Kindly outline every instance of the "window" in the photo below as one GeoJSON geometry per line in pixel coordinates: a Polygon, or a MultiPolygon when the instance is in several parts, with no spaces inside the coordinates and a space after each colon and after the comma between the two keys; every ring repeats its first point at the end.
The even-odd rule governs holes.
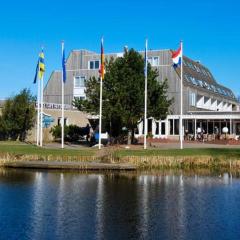
{"type": "Polygon", "coordinates": [[[74,81],[74,87],[76,88],[85,87],[85,77],[81,76],[75,76],[74,81]]]}
{"type": "Polygon", "coordinates": [[[81,100],[85,100],[87,98],[84,96],[79,96],[77,97],[73,97],[76,99],[81,100]]]}
{"type": "Polygon", "coordinates": [[[204,84],[202,80],[198,80],[199,83],[201,87],[204,87],[204,84]]]}
{"type": "Polygon", "coordinates": [[[191,77],[192,82],[195,86],[196,85],[200,86],[200,84],[198,80],[193,77],[191,77]]]}
{"type": "Polygon", "coordinates": [[[189,105],[192,106],[196,106],[196,94],[192,92],[190,92],[189,95],[189,105]]]}
{"type": "Polygon", "coordinates": [[[159,58],[157,57],[153,57],[153,61],[152,66],[159,66],[159,58]]]}
{"type": "Polygon", "coordinates": [[[198,72],[200,72],[200,68],[198,66],[194,65],[195,70],[198,72]]]}
{"type": "Polygon", "coordinates": [[[179,135],[179,119],[174,119],[174,135],[179,135]]]}
{"type": "Polygon", "coordinates": [[[89,67],[87,68],[92,69],[99,69],[100,65],[100,61],[98,60],[92,60],[90,61],[89,62],[89,67]]]}
{"type": "MultiPolygon", "coordinates": [[[[58,126],[61,126],[62,124],[62,119],[60,116],[58,119],[58,126]]],[[[68,118],[64,118],[64,126],[68,126],[68,118]]]]}
{"type": "Polygon", "coordinates": [[[217,92],[217,90],[215,86],[213,85],[211,85],[212,88],[214,92],[217,92]]]}
{"type": "Polygon", "coordinates": [[[159,57],[157,56],[153,56],[155,57],[148,57],[148,61],[151,65],[152,66],[159,66],[159,57]]]}
{"type": "Polygon", "coordinates": [[[193,70],[195,69],[192,63],[190,62],[188,63],[190,68],[193,70]]]}
{"type": "Polygon", "coordinates": [[[161,135],[165,135],[165,122],[161,122],[161,135]]]}
{"type": "Polygon", "coordinates": [[[205,69],[202,68],[202,72],[206,77],[207,75],[207,71],[206,73],[205,69]]]}
{"type": "Polygon", "coordinates": [[[211,73],[207,71],[207,75],[211,78],[212,77],[211,73]]]}
{"type": "Polygon", "coordinates": [[[187,82],[191,82],[191,80],[187,74],[184,74],[185,78],[187,81],[187,82]]]}

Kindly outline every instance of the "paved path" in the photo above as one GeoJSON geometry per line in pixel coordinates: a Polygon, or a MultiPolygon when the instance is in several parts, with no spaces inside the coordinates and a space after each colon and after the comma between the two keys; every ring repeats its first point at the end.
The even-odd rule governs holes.
{"type": "MultiPolygon", "coordinates": [[[[183,147],[186,148],[222,148],[240,148],[240,145],[231,145],[217,144],[213,144],[198,142],[185,142],[187,143],[183,143],[183,147]]],[[[180,143],[176,142],[172,142],[174,143],[151,143],[150,146],[162,149],[176,149],[180,148],[180,143]]]]}
{"type": "MultiPolygon", "coordinates": [[[[216,144],[212,144],[205,142],[204,143],[200,142],[184,142],[183,144],[184,148],[240,148],[240,145],[216,144]]],[[[153,143],[148,143],[148,147],[152,148],[167,149],[177,149],[180,147],[180,143],[178,142],[155,142],[153,143]]],[[[86,145],[76,144],[65,144],[65,149],[79,149],[90,148],[86,145]]],[[[57,143],[47,143],[49,144],[44,144],[44,147],[47,148],[54,148],[59,149],[61,148],[61,144],[57,143]]],[[[141,145],[130,145],[129,148],[132,149],[141,149],[144,147],[141,145]]],[[[128,145],[117,145],[119,146],[114,146],[117,147],[124,148],[128,145]]],[[[105,147],[104,147],[101,149],[105,149],[105,147]]]]}

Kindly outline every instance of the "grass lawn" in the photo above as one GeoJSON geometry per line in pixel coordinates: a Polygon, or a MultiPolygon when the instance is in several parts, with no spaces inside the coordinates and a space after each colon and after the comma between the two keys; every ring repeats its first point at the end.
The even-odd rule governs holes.
{"type": "Polygon", "coordinates": [[[182,149],[182,150],[178,149],[174,149],[164,150],[157,149],[137,150],[117,150],[116,152],[116,156],[120,157],[129,156],[158,156],[156,155],[163,156],[214,156],[219,156],[232,158],[236,158],[240,159],[240,148],[238,149],[234,148],[230,149],[230,148],[225,149],[213,148],[198,149],[194,148],[190,148],[186,149],[182,149]]]}
{"type": "MultiPolygon", "coordinates": [[[[231,158],[240,159],[240,148],[225,148],[221,149],[217,148],[206,148],[202,149],[194,148],[187,148],[182,150],[178,149],[146,149],[148,150],[138,149],[133,150],[131,149],[123,149],[117,150],[113,153],[116,157],[135,156],[197,156],[211,156],[216,157],[220,156],[226,158],[231,158]]],[[[45,148],[41,148],[34,145],[19,142],[5,141],[0,141],[0,153],[5,153],[25,155],[34,155],[45,156],[49,155],[56,156],[93,156],[98,153],[98,149],[94,148],[82,147],[82,146],[77,149],[70,149],[66,148],[64,149],[51,147],[45,148]]]]}
{"type": "Polygon", "coordinates": [[[41,148],[34,145],[22,143],[21,142],[3,141],[5,142],[0,142],[0,153],[20,154],[29,155],[39,155],[44,156],[48,155],[59,156],[65,155],[66,156],[92,156],[96,153],[96,149],[87,148],[75,149],[69,149],[45,148],[41,148]]]}

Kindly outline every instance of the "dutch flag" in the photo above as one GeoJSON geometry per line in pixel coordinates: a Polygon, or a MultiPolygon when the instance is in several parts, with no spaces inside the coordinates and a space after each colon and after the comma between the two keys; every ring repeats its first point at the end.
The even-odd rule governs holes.
{"type": "Polygon", "coordinates": [[[173,67],[177,68],[177,67],[181,65],[182,57],[182,50],[181,45],[177,51],[173,51],[172,55],[173,67]]]}

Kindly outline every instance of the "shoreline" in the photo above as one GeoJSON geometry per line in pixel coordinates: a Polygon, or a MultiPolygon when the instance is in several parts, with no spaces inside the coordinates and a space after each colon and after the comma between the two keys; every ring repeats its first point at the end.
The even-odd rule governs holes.
{"type": "Polygon", "coordinates": [[[216,156],[206,155],[198,156],[194,155],[190,156],[177,156],[151,155],[147,156],[131,155],[127,155],[120,156],[115,153],[111,153],[107,155],[97,156],[50,156],[29,155],[25,154],[23,155],[5,154],[0,156],[0,168],[22,168],[45,169],[53,169],[90,170],[94,171],[103,170],[124,170],[131,171],[140,170],[177,169],[215,169],[219,169],[240,170],[240,160],[234,158],[223,156],[216,156]]]}
{"type": "Polygon", "coordinates": [[[240,148],[187,148],[182,150],[176,149],[169,149],[151,148],[144,150],[137,146],[132,146],[131,149],[127,149],[122,146],[113,146],[104,148],[100,150],[90,148],[70,149],[59,149],[52,147],[37,148],[36,146],[22,143],[17,145],[16,142],[2,142],[0,145],[0,167],[23,168],[67,169],[86,170],[130,170],[173,169],[193,169],[199,168],[212,169],[221,168],[233,170],[240,170],[240,148]]]}
{"type": "Polygon", "coordinates": [[[49,161],[17,161],[13,162],[9,161],[4,163],[0,163],[0,167],[9,168],[20,168],[41,169],[52,169],[73,170],[83,170],[96,171],[105,170],[118,171],[122,170],[127,171],[131,171],[136,170],[136,166],[130,164],[126,164],[122,163],[122,164],[107,163],[87,162],[69,162],[49,161]]]}

